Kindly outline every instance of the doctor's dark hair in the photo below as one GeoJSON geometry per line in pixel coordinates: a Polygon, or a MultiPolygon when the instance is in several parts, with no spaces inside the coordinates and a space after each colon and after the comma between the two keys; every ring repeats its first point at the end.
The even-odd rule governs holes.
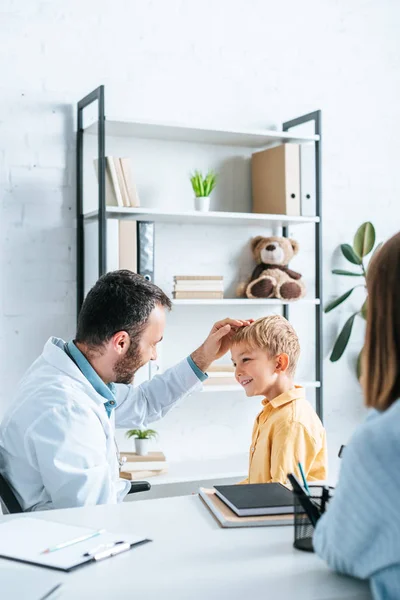
{"type": "Polygon", "coordinates": [[[136,340],[140,336],[153,309],[159,305],[171,310],[171,301],[161,289],[141,276],[128,270],[118,270],[103,275],[90,290],[85,299],[79,314],[75,341],[84,343],[93,348],[101,346],[112,338],[114,334],[120,331],[126,331],[132,340],[136,340]]]}

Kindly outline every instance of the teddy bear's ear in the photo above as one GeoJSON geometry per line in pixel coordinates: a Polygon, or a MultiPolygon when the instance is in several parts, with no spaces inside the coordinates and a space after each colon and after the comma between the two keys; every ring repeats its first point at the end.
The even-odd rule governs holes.
{"type": "Polygon", "coordinates": [[[260,241],[261,241],[265,238],[262,236],[257,236],[251,240],[251,249],[254,254],[254,252],[255,250],[260,241]]]}
{"type": "Polygon", "coordinates": [[[292,247],[293,251],[293,255],[295,255],[297,254],[299,250],[299,246],[298,242],[292,239],[289,239],[289,241],[292,247]]]}

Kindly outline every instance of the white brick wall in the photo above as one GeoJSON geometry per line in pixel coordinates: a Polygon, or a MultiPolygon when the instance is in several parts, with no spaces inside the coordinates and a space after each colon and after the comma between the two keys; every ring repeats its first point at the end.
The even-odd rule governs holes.
{"type": "MultiPolygon", "coordinates": [[[[323,110],[324,269],[326,300],[348,284],[330,276],[330,267],[339,265],[338,243],[350,240],[358,224],[371,218],[381,240],[400,227],[398,145],[400,129],[400,56],[398,52],[399,4],[393,0],[352,0],[315,0],[276,2],[269,0],[116,0],[60,0],[56,2],[33,0],[2,0],[0,24],[2,47],[0,58],[0,132],[1,246],[0,279],[0,371],[2,386],[0,413],[8,402],[16,382],[49,335],[72,336],[75,322],[74,135],[75,102],[102,82],[106,84],[108,113],[118,105],[123,113],[156,120],[201,121],[263,127],[318,108],[323,110]]],[[[325,413],[332,454],[347,438],[362,414],[360,389],[353,376],[351,352],[336,366],[326,362],[325,413]]],[[[210,432],[225,422],[230,409],[236,422],[250,421],[256,407],[239,409],[234,399],[210,407],[206,401],[201,419],[210,424],[210,432]]],[[[338,311],[325,319],[325,357],[339,328],[338,311]]],[[[248,445],[233,430],[221,452],[248,445]]],[[[175,453],[174,436],[165,432],[165,443],[175,453]]],[[[179,409],[183,423],[190,419],[190,406],[179,409]]],[[[340,319],[344,320],[355,301],[351,301],[341,312],[340,319]]],[[[361,341],[354,339],[354,354],[361,341]]]]}

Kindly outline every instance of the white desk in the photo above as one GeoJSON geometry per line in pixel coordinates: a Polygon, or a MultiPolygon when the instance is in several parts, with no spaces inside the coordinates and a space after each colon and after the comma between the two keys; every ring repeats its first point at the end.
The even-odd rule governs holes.
{"type": "MultiPolygon", "coordinates": [[[[235,600],[265,598],[273,600],[358,600],[371,598],[367,584],[331,573],[315,555],[297,551],[292,547],[293,531],[290,527],[222,530],[196,495],[123,504],[116,506],[102,506],[35,513],[35,517],[95,528],[106,527],[110,530],[142,533],[153,539],[153,542],[98,564],[84,567],[69,574],[58,573],[63,583],[61,599],[93,599],[194,600],[235,600]]],[[[0,560],[0,564],[15,564],[18,570],[33,568],[0,560]]],[[[1,516],[0,521],[12,518],[24,518],[24,516],[1,516]]]]}

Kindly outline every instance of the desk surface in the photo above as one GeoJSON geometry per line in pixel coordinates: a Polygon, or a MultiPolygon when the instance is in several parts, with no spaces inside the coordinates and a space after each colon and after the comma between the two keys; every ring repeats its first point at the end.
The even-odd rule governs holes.
{"type": "MultiPolygon", "coordinates": [[[[298,552],[292,547],[293,531],[291,527],[222,530],[196,495],[155,500],[146,500],[114,506],[101,506],[34,513],[35,517],[94,528],[105,527],[116,532],[131,531],[153,538],[153,542],[98,564],[87,566],[69,574],[59,573],[62,588],[61,599],[79,599],[142,598],[146,600],[160,600],[171,598],[175,600],[217,600],[267,597],[276,600],[358,600],[371,598],[366,584],[330,572],[320,559],[313,554],[298,552]]],[[[21,570],[35,568],[0,560],[0,565],[14,564],[16,569],[21,570]]],[[[0,522],[25,516],[0,516],[0,522]]]]}

